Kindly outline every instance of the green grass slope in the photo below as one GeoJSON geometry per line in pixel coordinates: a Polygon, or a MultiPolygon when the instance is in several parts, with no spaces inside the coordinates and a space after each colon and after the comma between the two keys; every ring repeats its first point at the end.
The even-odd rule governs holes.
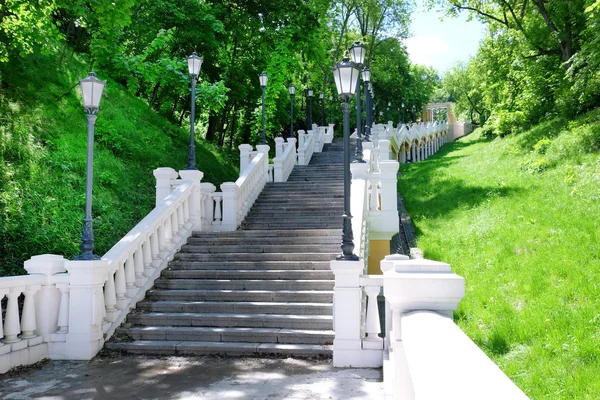
{"type": "Polygon", "coordinates": [[[455,315],[456,323],[533,399],[600,399],[600,220],[600,110],[596,110],[575,121],[551,120],[519,135],[489,140],[477,132],[445,146],[436,155],[421,163],[402,166],[399,187],[418,232],[418,244],[429,258],[450,263],[454,271],[466,279],[466,296],[455,315]]]}
{"type": "MultiPolygon", "coordinates": [[[[19,64],[4,65],[1,72],[0,101],[0,276],[23,273],[22,262],[35,254],[52,253],[73,257],[79,250],[85,195],[86,147],[87,124],[77,83],[88,71],[81,61],[73,58],[66,67],[57,68],[56,59],[34,56],[19,64]]],[[[134,97],[121,86],[109,79],[98,114],[95,142],[93,215],[97,254],[102,255],[154,207],[155,181],[152,172],[157,167],[171,167],[178,170],[186,167],[189,142],[188,130],[174,126],[151,110],[147,104],[134,97]]],[[[221,155],[217,148],[200,141],[196,146],[198,166],[205,174],[203,181],[218,183],[236,179],[238,173],[236,163],[227,155],[221,155]]],[[[99,71],[100,78],[108,78],[99,71]]]]}

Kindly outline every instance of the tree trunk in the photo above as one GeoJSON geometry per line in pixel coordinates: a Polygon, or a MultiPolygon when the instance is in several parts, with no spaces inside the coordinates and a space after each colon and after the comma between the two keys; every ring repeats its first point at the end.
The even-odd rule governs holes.
{"type": "Polygon", "coordinates": [[[208,126],[206,136],[206,140],[210,142],[214,140],[218,127],[220,120],[220,116],[218,115],[211,114],[210,116],[209,114],[208,126]]]}

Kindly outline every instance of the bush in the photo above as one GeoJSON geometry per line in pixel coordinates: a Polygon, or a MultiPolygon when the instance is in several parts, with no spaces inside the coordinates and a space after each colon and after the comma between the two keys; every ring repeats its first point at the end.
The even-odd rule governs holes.
{"type": "Polygon", "coordinates": [[[504,110],[499,110],[501,111],[494,112],[487,121],[483,129],[484,134],[487,136],[495,135],[496,136],[504,136],[520,132],[528,125],[525,113],[521,111],[516,111],[512,112],[504,110]]]}

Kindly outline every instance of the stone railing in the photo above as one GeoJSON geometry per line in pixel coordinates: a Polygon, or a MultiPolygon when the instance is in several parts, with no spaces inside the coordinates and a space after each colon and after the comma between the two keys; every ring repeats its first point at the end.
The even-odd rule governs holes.
{"type": "Polygon", "coordinates": [[[324,127],[325,129],[324,136],[323,136],[325,144],[332,143],[334,136],[334,124],[330,124],[326,127],[324,127]]]}
{"type": "Polygon", "coordinates": [[[298,158],[297,165],[307,165],[310,161],[315,150],[313,131],[311,130],[305,133],[303,130],[299,130],[298,133],[299,138],[298,153],[298,158]]]}
{"type": "Polygon", "coordinates": [[[274,166],[274,182],[285,182],[291,173],[295,164],[297,156],[296,149],[296,138],[288,138],[286,144],[283,138],[275,138],[276,146],[276,156],[273,160],[274,166]]]}
{"type": "MultiPolygon", "coordinates": [[[[32,364],[45,358],[89,360],[96,354],[137,302],[144,298],[146,292],[194,231],[236,230],[269,179],[268,156],[269,147],[259,145],[255,153],[249,145],[240,145],[242,171],[236,182],[227,182],[221,185],[222,192],[217,193],[215,185],[200,182],[204,173],[194,170],[184,170],[177,172],[171,168],[158,168],[154,173],[156,180],[156,207],[100,259],[89,261],[69,261],[58,255],[42,255],[33,257],[24,263],[29,275],[0,278],[0,299],[7,297],[6,317],[0,319],[0,374],[15,366],[32,364]]],[[[295,157],[294,140],[288,142],[284,156],[284,175],[292,171],[295,157]]]]}
{"type": "Polygon", "coordinates": [[[390,139],[390,150],[393,158],[397,159],[400,163],[415,162],[421,161],[436,153],[442,145],[448,142],[451,138],[449,132],[449,125],[445,122],[435,122],[419,123],[411,125],[405,124],[399,124],[396,129],[391,122],[385,125],[380,124],[381,130],[380,137],[386,139],[390,139]]]}

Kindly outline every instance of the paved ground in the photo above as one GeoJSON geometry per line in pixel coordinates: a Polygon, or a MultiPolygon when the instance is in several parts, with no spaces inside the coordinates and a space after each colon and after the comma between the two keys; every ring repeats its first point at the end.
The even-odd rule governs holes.
{"type": "Polygon", "coordinates": [[[0,376],[0,399],[9,400],[42,399],[46,400],[165,399],[337,399],[343,400],[356,399],[381,399],[383,387],[381,369],[334,369],[329,360],[234,358],[200,357],[191,358],[175,357],[121,356],[105,358],[99,357],[90,362],[76,362],[52,361],[35,368],[0,376]]]}

